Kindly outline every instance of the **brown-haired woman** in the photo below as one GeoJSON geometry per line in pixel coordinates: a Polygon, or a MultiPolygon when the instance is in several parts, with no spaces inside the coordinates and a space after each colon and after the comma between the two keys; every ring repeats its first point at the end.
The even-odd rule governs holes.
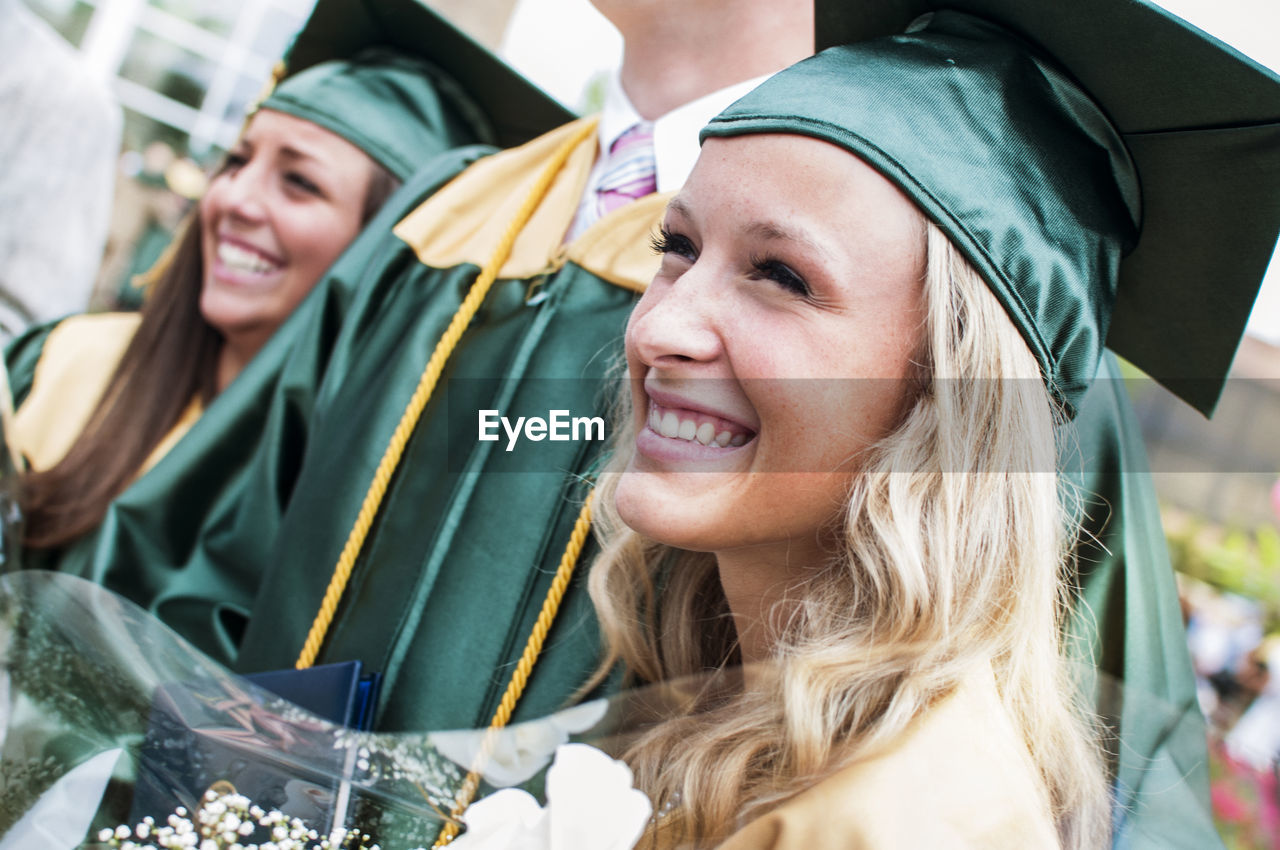
{"type": "Polygon", "coordinates": [[[266,343],[402,181],[434,153],[485,139],[486,131],[474,122],[475,108],[426,64],[386,50],[371,50],[351,60],[327,62],[285,79],[255,113],[152,277],[142,314],[77,315],[14,344],[9,363],[33,357],[22,349],[40,346],[29,391],[16,415],[11,439],[32,467],[23,484],[26,546],[57,550],[97,527],[113,499],[169,451],[266,343]]]}

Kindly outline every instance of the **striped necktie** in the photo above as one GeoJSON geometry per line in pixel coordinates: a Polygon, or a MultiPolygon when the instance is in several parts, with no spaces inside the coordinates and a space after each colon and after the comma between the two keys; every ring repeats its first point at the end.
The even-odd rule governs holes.
{"type": "Polygon", "coordinates": [[[597,188],[597,217],[601,217],[631,201],[652,193],[656,190],[656,172],[653,144],[653,125],[649,122],[640,122],[627,129],[610,147],[608,168],[603,175],[597,188]]]}
{"type": "Polygon", "coordinates": [[[598,219],[631,201],[656,192],[656,171],[653,144],[653,126],[651,122],[638,122],[630,127],[615,140],[609,149],[605,169],[594,191],[583,199],[568,235],[569,239],[576,238],[598,219]]]}

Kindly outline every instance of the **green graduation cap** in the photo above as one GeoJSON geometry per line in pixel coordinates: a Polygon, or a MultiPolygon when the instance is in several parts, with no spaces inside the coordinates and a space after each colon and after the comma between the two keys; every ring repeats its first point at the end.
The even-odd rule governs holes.
{"type": "MultiPolygon", "coordinates": [[[[429,63],[436,70],[434,83],[467,123],[482,131],[479,139],[505,147],[517,146],[576,117],[571,112],[419,0],[318,0],[310,18],[296,37],[285,58],[284,79],[331,60],[365,60],[371,49],[389,49],[429,63]]],[[[386,97],[400,97],[394,90],[385,92],[386,97]]]]}
{"type": "Polygon", "coordinates": [[[387,48],[374,46],[348,59],[326,61],[288,77],[274,87],[257,107],[287,113],[323,127],[356,145],[403,183],[424,163],[446,150],[471,144],[493,142],[493,132],[485,116],[458,84],[427,62],[387,48]]]}
{"type": "Polygon", "coordinates": [[[817,46],[840,45],[782,72],[725,111],[704,130],[704,137],[774,132],[807,134],[848,148],[896,183],[950,236],[992,287],[1039,360],[1048,382],[1073,407],[1092,380],[1103,343],[1130,360],[1205,414],[1215,406],[1280,230],[1280,78],[1173,16],[1140,0],[873,0],[816,0],[817,46]]]}

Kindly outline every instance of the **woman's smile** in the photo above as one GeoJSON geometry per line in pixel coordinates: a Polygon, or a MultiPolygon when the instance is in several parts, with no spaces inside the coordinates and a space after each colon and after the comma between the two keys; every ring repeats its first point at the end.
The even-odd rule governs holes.
{"type": "Polygon", "coordinates": [[[276,285],[285,268],[287,260],[233,236],[220,233],[217,238],[212,273],[219,282],[234,285],[268,287],[276,285]]]}
{"type": "Polygon", "coordinates": [[[735,423],[682,408],[667,408],[651,402],[648,429],[666,438],[698,443],[706,447],[724,448],[741,446],[755,435],[741,430],[735,423]]]}
{"type": "Polygon", "coordinates": [[[645,424],[637,437],[637,450],[647,459],[657,465],[712,464],[709,468],[722,468],[725,462],[741,453],[734,450],[743,448],[755,439],[757,431],[748,418],[729,409],[738,406],[718,405],[714,399],[724,395],[723,382],[703,381],[688,387],[683,394],[662,388],[656,379],[646,382],[643,392],[648,401],[648,413],[645,424]],[[713,400],[702,400],[696,392],[702,390],[713,400]]]}
{"type": "Polygon", "coordinates": [[[684,190],[671,202],[657,247],[663,254],[661,267],[629,321],[626,341],[632,393],[636,453],[617,490],[617,508],[628,525],[660,542],[700,552],[763,546],[778,558],[812,562],[820,557],[819,542],[843,501],[860,455],[891,429],[907,399],[922,322],[923,223],[913,205],[883,177],[830,144],[793,136],[755,136],[728,140],[709,140],[684,190]]]}
{"type": "Polygon", "coordinates": [[[296,307],[361,229],[364,204],[374,175],[374,163],[360,148],[338,135],[308,121],[268,109],[259,110],[227,158],[224,169],[214,177],[200,205],[204,275],[200,306],[205,320],[223,334],[228,346],[255,353],[296,307]]]}

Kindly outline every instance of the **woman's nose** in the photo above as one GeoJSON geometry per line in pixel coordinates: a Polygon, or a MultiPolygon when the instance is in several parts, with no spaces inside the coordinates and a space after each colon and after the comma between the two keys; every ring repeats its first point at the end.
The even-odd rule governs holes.
{"type": "Polygon", "coordinates": [[[675,281],[655,281],[642,297],[631,317],[627,330],[628,343],[646,364],[656,366],[679,362],[711,362],[722,354],[722,340],[719,329],[718,300],[705,275],[695,275],[692,269],[675,281]]]}
{"type": "Polygon", "coordinates": [[[265,187],[261,169],[254,168],[252,163],[248,163],[234,171],[223,174],[217,179],[220,203],[225,212],[247,221],[258,222],[266,217],[265,187]]]}

